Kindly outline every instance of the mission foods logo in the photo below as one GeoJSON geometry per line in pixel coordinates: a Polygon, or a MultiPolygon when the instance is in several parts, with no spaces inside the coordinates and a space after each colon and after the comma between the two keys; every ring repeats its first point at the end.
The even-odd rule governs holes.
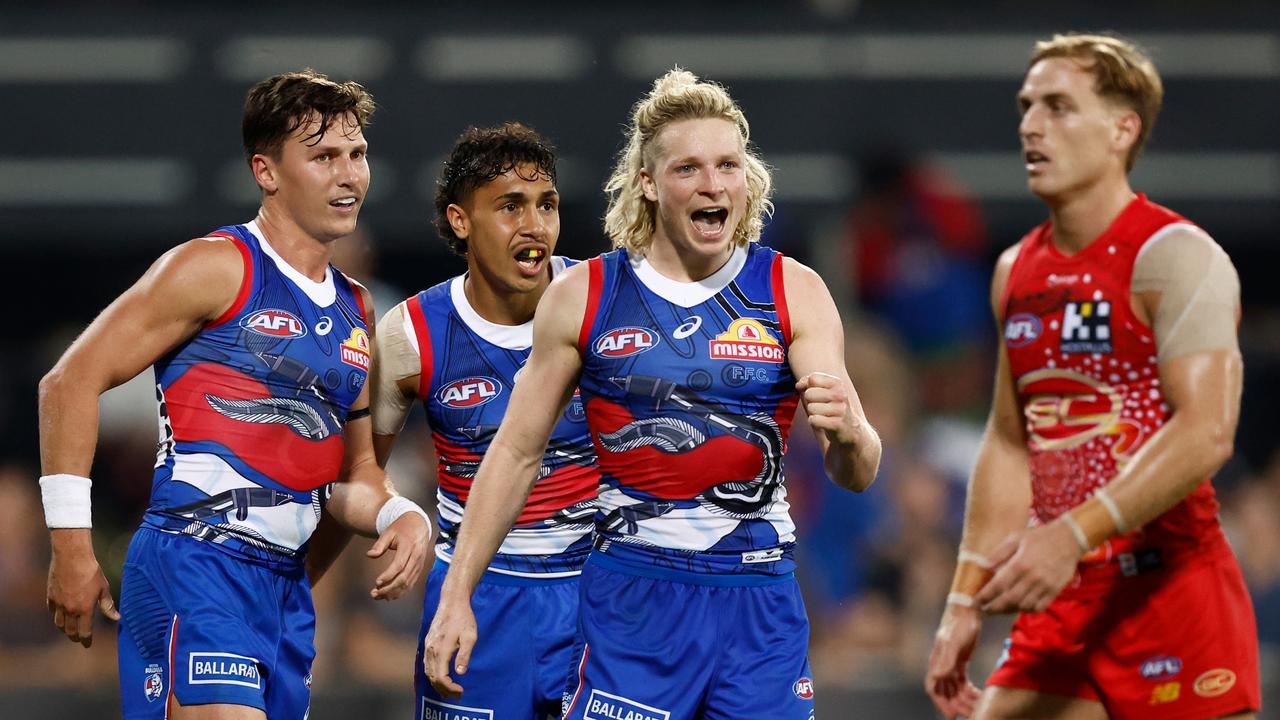
{"type": "Polygon", "coordinates": [[[640,353],[649,350],[658,344],[659,340],[655,333],[645,328],[633,327],[624,327],[611,330],[600,336],[595,343],[593,350],[597,356],[605,358],[620,358],[640,353]]]}
{"type": "Polygon", "coordinates": [[[441,404],[451,408],[462,409],[480,406],[496,398],[502,390],[502,385],[496,380],[486,377],[469,377],[452,382],[440,389],[437,393],[437,398],[441,404]]]}
{"type": "Polygon", "coordinates": [[[757,320],[740,318],[734,321],[725,332],[710,340],[710,355],[712,359],[729,360],[768,363],[782,363],[785,358],[785,352],[782,347],[764,328],[757,320]]]}
{"type": "Polygon", "coordinates": [[[307,335],[307,328],[296,316],[286,311],[277,309],[265,309],[257,312],[241,320],[240,324],[243,328],[264,336],[279,338],[299,338],[307,335]]]}
{"type": "Polygon", "coordinates": [[[350,336],[340,347],[341,359],[344,363],[358,367],[367,371],[370,365],[369,342],[367,331],[361,328],[354,328],[350,336]]]}

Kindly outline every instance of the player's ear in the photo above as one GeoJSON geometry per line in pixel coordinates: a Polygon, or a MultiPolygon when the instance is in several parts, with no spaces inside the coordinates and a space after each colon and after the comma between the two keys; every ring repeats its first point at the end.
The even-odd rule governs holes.
{"type": "Polygon", "coordinates": [[[460,239],[466,239],[469,235],[471,222],[466,210],[455,203],[449,205],[446,209],[446,217],[455,235],[460,239]]]}
{"type": "Polygon", "coordinates": [[[1113,136],[1113,148],[1121,154],[1127,156],[1130,148],[1137,142],[1142,126],[1142,122],[1136,111],[1125,109],[1116,114],[1113,136]]]}
{"type": "Polygon", "coordinates": [[[658,198],[656,188],[656,183],[647,168],[642,167],[639,172],[640,183],[642,191],[646,199],[652,202],[657,202],[658,198]]]}
{"type": "Polygon", "coordinates": [[[279,186],[276,163],[270,156],[260,153],[252,156],[249,162],[253,177],[262,190],[268,194],[272,194],[276,192],[279,186]]]}

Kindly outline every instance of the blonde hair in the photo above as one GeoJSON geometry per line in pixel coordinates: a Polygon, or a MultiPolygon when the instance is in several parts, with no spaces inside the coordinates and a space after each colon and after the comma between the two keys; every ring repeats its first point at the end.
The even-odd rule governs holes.
{"type": "Polygon", "coordinates": [[[1085,62],[1095,78],[1094,91],[1102,97],[1127,107],[1137,114],[1141,123],[1138,136],[1126,158],[1126,172],[1131,170],[1150,137],[1162,105],[1164,91],[1161,79],[1151,59],[1134,43],[1112,35],[1067,33],[1054,35],[1051,39],[1037,42],[1027,69],[1044,59],[1062,57],[1085,62]]]}
{"type": "Polygon", "coordinates": [[[676,67],[656,80],[651,91],[633,107],[626,146],[619,154],[616,166],[604,187],[609,202],[604,221],[606,233],[615,245],[641,254],[650,245],[655,229],[656,206],[644,196],[640,178],[641,168],[652,170],[656,137],[668,125],[677,121],[695,119],[723,119],[734,124],[742,140],[748,196],[744,216],[734,231],[733,241],[738,247],[759,239],[765,217],[773,212],[773,206],[769,199],[772,183],[768,168],[755,153],[750,144],[749,125],[741,109],[722,86],[713,82],[701,80],[692,73],[676,67]]]}

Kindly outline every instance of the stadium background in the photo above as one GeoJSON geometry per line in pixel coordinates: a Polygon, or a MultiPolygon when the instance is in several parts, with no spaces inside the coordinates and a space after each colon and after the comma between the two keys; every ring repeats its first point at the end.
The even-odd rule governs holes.
{"type": "MultiPolygon", "coordinates": [[[[824,481],[807,432],[796,432],[787,470],[801,532],[802,582],[813,623],[812,659],[820,718],[932,718],[919,684],[958,538],[964,483],[985,415],[995,339],[984,298],[993,259],[1045,214],[1022,181],[1013,100],[1032,40],[1060,30],[1116,30],[1146,43],[1163,72],[1168,98],[1149,149],[1134,175],[1134,186],[1203,224],[1231,254],[1243,279],[1246,388],[1236,456],[1217,478],[1225,525],[1249,576],[1259,617],[1270,718],[1280,716],[1280,465],[1273,408],[1280,388],[1280,140],[1280,10],[1274,2],[892,2],[709,2],[454,4],[450,5],[132,2],[2,4],[0,17],[0,261],[11,287],[0,355],[0,718],[118,717],[113,632],[101,629],[90,652],[59,638],[42,603],[48,545],[39,512],[35,385],[77,332],[166,248],[217,226],[251,219],[257,196],[239,151],[239,121],[244,90],[266,74],[307,66],[365,83],[381,106],[370,131],[373,185],[361,218],[363,237],[349,243],[340,265],[375,288],[379,310],[462,269],[431,230],[431,187],[441,157],[463,126],[520,119],[554,138],[561,152],[562,253],[582,257],[601,252],[602,182],[619,147],[628,108],[656,75],[676,64],[728,85],[752,122],[753,138],[775,174],[777,212],[763,239],[815,266],[831,285],[846,319],[851,372],[887,448],[879,481],[864,496],[848,496],[824,481]]],[[[410,668],[420,600],[375,605],[366,595],[374,573],[355,546],[317,592],[319,629],[312,718],[407,718],[411,704],[410,668]]],[[[102,438],[95,464],[95,534],[100,558],[116,590],[123,553],[146,499],[156,430],[148,374],[104,399],[102,438]]],[[[401,490],[419,496],[431,463],[424,442],[405,441],[394,464],[401,490]]],[[[973,668],[980,679],[994,660],[1006,623],[992,620],[973,668]]],[[[425,439],[420,424],[405,438],[425,439]]]]}

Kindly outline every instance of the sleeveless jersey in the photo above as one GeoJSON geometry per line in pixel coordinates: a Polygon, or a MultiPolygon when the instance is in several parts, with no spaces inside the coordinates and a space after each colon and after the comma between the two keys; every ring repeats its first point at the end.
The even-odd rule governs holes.
{"type": "Polygon", "coordinates": [[[239,557],[299,564],[327,497],[328,485],[336,479],[344,453],[344,425],[351,406],[365,384],[369,363],[369,342],[362,301],[346,277],[330,266],[325,283],[313,283],[287,265],[263,239],[255,223],[221,228],[209,236],[231,239],[243,256],[245,274],[234,304],[222,316],[154,363],[160,419],[160,439],[150,502],[142,525],[209,541],[239,557]]]}
{"type": "MultiPolygon", "coordinates": [[[[473,310],[464,293],[464,276],[459,276],[419,293],[405,302],[407,321],[413,326],[407,334],[417,347],[422,363],[419,390],[433,437],[438,463],[437,499],[440,532],[436,551],[439,558],[449,562],[473,479],[506,412],[516,382],[532,348],[532,321],[520,326],[501,326],[486,321],[473,310]]],[[[489,566],[490,571],[511,575],[545,577],[577,575],[590,550],[590,540],[599,476],[580,398],[575,395],[552,432],[535,484],[520,515],[489,566]]],[[[557,273],[573,261],[552,257],[553,272],[557,273]]]]}
{"type": "MultiPolygon", "coordinates": [[[[1138,195],[1097,239],[1075,255],[1065,256],[1052,243],[1052,225],[1046,222],[1024,237],[1006,285],[1004,340],[1018,397],[1025,416],[1030,459],[1035,521],[1046,523],[1085,500],[1110,481],[1171,415],[1160,385],[1154,332],[1132,312],[1130,287],[1135,261],[1144,245],[1163,234],[1190,226],[1188,220],[1138,195]]],[[[1102,544],[1085,561],[1106,560],[1118,554],[1154,544],[1192,545],[1217,533],[1217,503],[1212,485],[1206,480],[1188,497],[1142,529],[1102,544]]]]}
{"type": "Polygon", "coordinates": [[[580,386],[602,474],[602,488],[596,520],[598,550],[629,564],[711,574],[746,573],[777,576],[793,571],[794,527],[788,513],[782,461],[798,398],[787,354],[791,333],[782,284],[782,255],[753,242],[745,249],[736,250],[725,267],[699,283],[677,283],[658,274],[645,260],[632,261],[624,249],[591,260],[588,303],[579,340],[584,364],[580,386]]]}

